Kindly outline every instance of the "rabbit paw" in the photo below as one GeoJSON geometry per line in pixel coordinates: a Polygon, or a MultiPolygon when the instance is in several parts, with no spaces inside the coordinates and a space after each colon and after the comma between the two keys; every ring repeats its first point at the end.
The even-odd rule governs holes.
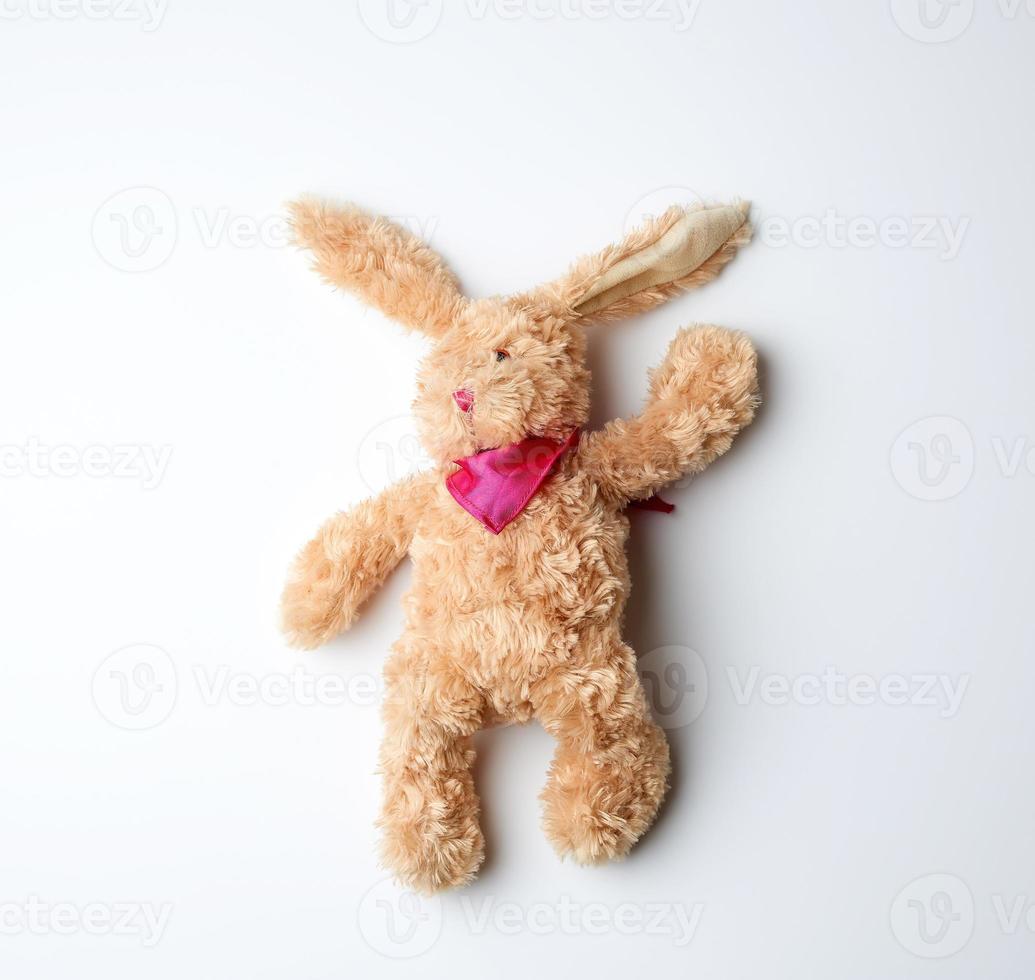
{"type": "Polygon", "coordinates": [[[705,325],[683,329],[675,336],[662,363],[653,373],[651,379],[651,396],[656,400],[679,400],[689,408],[705,407],[724,412],[732,412],[732,422],[738,428],[750,422],[757,404],[757,356],[748,338],[743,333],[716,326],[705,325]]]}
{"type": "Polygon", "coordinates": [[[327,641],[347,626],[352,617],[347,603],[348,589],[347,573],[328,558],[322,540],[318,538],[310,542],[297,557],[281,599],[281,624],[290,644],[303,649],[312,649],[327,641]]]}

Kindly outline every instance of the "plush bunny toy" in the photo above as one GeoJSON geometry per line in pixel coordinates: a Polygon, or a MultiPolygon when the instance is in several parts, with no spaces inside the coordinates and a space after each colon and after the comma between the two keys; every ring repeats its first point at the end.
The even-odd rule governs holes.
{"type": "Polygon", "coordinates": [[[294,646],[315,648],[351,625],[362,605],[407,553],[414,564],[413,585],[405,600],[406,627],[385,668],[382,829],[384,862],[406,885],[428,893],[472,880],[485,852],[472,773],[472,734],[492,724],[538,720],[559,742],[543,797],[545,831],[558,851],[586,864],[623,856],[652,823],[666,789],[670,761],[664,734],[653,721],[620,623],[630,586],[624,547],[629,528],[624,508],[719,457],[753,416],[757,401],[756,355],[745,336],[712,325],[680,330],[652,378],[642,414],[586,433],[591,379],[585,365],[586,327],[650,309],[675,294],[710,280],[750,236],[746,205],[667,211],[616,244],[577,262],[565,277],[517,296],[477,300],[465,298],[439,256],[400,228],[355,209],[305,200],[291,206],[297,243],[312,250],[318,272],[434,342],[420,372],[414,412],[424,446],[437,465],[330,519],[297,557],[281,602],[284,628],[294,646]]]}

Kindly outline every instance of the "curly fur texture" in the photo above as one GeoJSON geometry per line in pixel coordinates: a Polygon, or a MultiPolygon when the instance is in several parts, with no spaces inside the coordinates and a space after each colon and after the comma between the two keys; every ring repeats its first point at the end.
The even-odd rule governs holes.
{"type": "Polygon", "coordinates": [[[545,831],[559,853],[588,864],[623,856],[653,821],[666,789],[670,763],[664,735],[651,717],[631,649],[621,640],[621,620],[630,585],[625,554],[627,504],[711,463],[752,418],[757,404],[756,354],[744,335],[710,325],[679,331],[652,377],[643,413],[582,436],[517,519],[499,535],[491,534],[455,503],[444,485],[455,458],[534,435],[561,438],[588,420],[590,378],[585,364],[586,324],[636,313],[713,277],[750,235],[746,219],[692,272],[621,298],[585,318],[578,313],[579,298],[623,258],[642,254],[685,213],[674,208],[614,246],[575,264],[567,277],[517,297],[468,302],[438,256],[403,231],[357,210],[303,200],[292,208],[297,240],[312,251],[319,273],[436,341],[420,372],[414,414],[436,466],[329,520],[296,559],[282,600],[283,627],[294,646],[315,647],[350,626],[360,607],[407,553],[414,564],[413,586],[405,599],[406,626],[386,666],[385,735],[380,758],[384,792],[380,822],[384,863],[407,885],[428,892],[468,883],[485,855],[472,772],[474,732],[493,724],[538,720],[558,741],[543,797],[545,831]],[[460,388],[474,393],[474,408],[464,413],[450,396],[460,388]]]}

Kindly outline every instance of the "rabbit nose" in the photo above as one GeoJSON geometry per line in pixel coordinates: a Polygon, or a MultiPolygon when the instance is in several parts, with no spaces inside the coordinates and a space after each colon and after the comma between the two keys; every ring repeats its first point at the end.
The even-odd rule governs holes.
{"type": "Polygon", "coordinates": [[[474,395],[470,390],[464,389],[453,391],[452,396],[457,405],[463,412],[467,413],[472,410],[474,403],[474,395]]]}

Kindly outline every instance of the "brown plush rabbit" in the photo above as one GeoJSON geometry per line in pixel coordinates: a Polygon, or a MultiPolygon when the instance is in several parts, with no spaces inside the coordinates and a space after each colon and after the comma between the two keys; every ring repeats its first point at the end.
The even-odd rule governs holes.
{"type": "Polygon", "coordinates": [[[577,262],[566,276],[530,292],[505,298],[468,300],[437,254],[398,227],[354,209],[305,200],[292,206],[296,242],[312,250],[318,272],[435,342],[422,367],[414,410],[423,443],[437,465],[330,519],[298,556],[282,599],[283,624],[292,644],[314,648],[348,627],[365,601],[407,553],[414,563],[413,587],[405,599],[406,628],[385,668],[382,831],[384,861],[402,882],[426,892],[471,881],[482,861],[484,847],[472,774],[472,734],[489,725],[537,719],[559,742],[543,797],[545,830],[559,852],[589,864],[624,855],[652,823],[666,789],[670,761],[664,734],[652,720],[637,674],[634,652],[621,640],[621,617],[630,586],[624,547],[629,525],[623,510],[687,473],[697,472],[728,449],[735,434],[752,419],[757,400],[756,355],[745,336],[710,325],[679,331],[652,377],[643,413],[587,434],[590,377],[585,364],[586,326],[643,311],[712,278],[750,236],[746,205],[690,210],[672,208],[614,246],[577,262]]]}

